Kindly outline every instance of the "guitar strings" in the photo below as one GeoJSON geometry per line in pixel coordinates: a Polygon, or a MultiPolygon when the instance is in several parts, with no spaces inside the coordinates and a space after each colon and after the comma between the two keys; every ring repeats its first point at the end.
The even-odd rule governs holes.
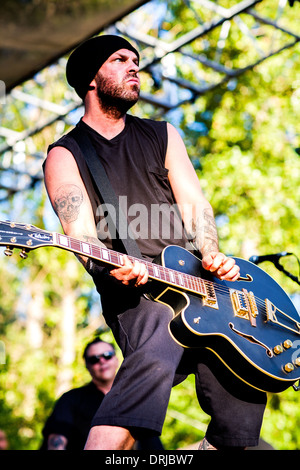
{"type": "MultiPolygon", "coordinates": [[[[169,268],[143,260],[147,267],[154,271],[154,266],[164,278],[160,280],[169,282],[169,284],[176,285],[181,288],[185,288],[196,294],[205,295],[214,294],[227,295],[231,289],[218,283],[185,273],[173,270],[169,268]],[[183,285],[175,279],[179,276],[183,282],[183,285]],[[175,283],[171,278],[170,274],[171,272],[175,283]],[[205,288],[205,292],[203,292],[203,285],[205,288]]],[[[123,254],[112,250],[73,238],[64,235],[64,239],[67,239],[69,244],[69,248],[84,254],[91,254],[91,256],[101,261],[109,262],[103,255],[103,250],[109,254],[110,262],[114,265],[122,265],[121,258],[123,254]],[[90,253],[85,253],[82,245],[89,246],[90,253]]],[[[257,306],[262,308],[262,313],[267,313],[267,308],[264,300],[254,296],[257,306]]],[[[28,225],[22,224],[12,224],[8,222],[4,222],[5,225],[18,228],[24,228],[29,229],[28,225]]],[[[280,310],[276,309],[278,314],[280,314],[287,318],[294,323],[298,323],[297,321],[280,310]]],[[[67,247],[59,243],[65,250],[67,247]]],[[[140,260],[132,258],[130,259],[140,261],[140,260]]],[[[33,226],[29,226],[35,229],[37,228],[33,226]]],[[[44,232],[42,229],[38,231],[44,232]]],[[[240,291],[242,295],[244,293],[240,291]]]]}
{"type": "MultiPolygon", "coordinates": [[[[145,260],[143,260],[149,270],[153,271],[153,277],[158,278],[154,276],[154,267],[157,269],[160,276],[159,280],[166,281],[171,284],[176,285],[181,288],[185,288],[196,294],[205,295],[210,292],[217,293],[220,295],[228,295],[230,291],[230,287],[195,276],[168,268],[145,260]],[[183,281],[183,285],[177,281],[179,275],[183,281]],[[171,278],[170,273],[172,273],[175,283],[171,278]],[[203,292],[203,285],[205,288],[205,292],[203,292]]],[[[110,255],[110,261],[114,264],[122,265],[121,261],[122,253],[119,253],[113,250],[109,250],[105,248],[75,239],[73,238],[67,237],[70,242],[70,246],[76,247],[76,250],[80,249],[81,243],[89,244],[91,255],[105,262],[103,255],[103,250],[108,250],[110,255]]],[[[253,296],[258,307],[261,308],[263,314],[267,314],[267,308],[264,301],[256,296],[253,296]]],[[[132,261],[142,261],[134,258],[129,257],[132,261]]],[[[278,312],[284,315],[279,309],[278,312]]],[[[296,322],[296,320],[292,319],[290,320],[296,322]]]]}

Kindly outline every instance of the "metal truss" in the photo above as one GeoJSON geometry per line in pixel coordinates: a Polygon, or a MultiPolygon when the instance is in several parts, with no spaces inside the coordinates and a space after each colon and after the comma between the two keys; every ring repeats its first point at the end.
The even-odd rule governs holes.
{"type": "MultiPolygon", "coordinates": [[[[300,41],[300,37],[290,26],[286,18],[286,12],[291,6],[291,2],[286,0],[278,0],[275,11],[272,7],[268,16],[261,13],[270,0],[215,1],[207,0],[152,0],[109,27],[105,32],[123,35],[136,42],[141,52],[141,72],[145,78],[140,100],[148,105],[153,116],[162,117],[224,83],[233,81],[246,71],[253,68],[268,58],[296,45],[300,41]],[[224,59],[225,51],[232,46],[231,35],[238,36],[241,50],[230,63],[224,59]],[[177,21],[173,20],[177,13],[177,21]]],[[[50,127],[54,128],[57,137],[69,126],[73,125],[83,111],[81,103],[65,81],[64,75],[66,59],[64,56],[55,64],[43,70],[30,80],[12,90],[7,97],[2,96],[2,123],[0,127],[0,202],[17,193],[34,187],[42,178],[42,163],[45,157],[46,143],[43,152],[40,136],[50,127]],[[47,96],[51,96],[51,100],[47,100],[47,96]]]]}

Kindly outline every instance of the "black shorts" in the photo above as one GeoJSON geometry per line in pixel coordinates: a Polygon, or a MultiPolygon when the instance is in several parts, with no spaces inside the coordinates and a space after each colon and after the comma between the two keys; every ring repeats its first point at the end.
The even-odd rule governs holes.
{"type": "Polygon", "coordinates": [[[124,358],[111,390],[105,397],[92,422],[92,426],[101,425],[121,426],[130,429],[137,439],[147,434],[160,434],[164,422],[172,387],[182,381],[191,373],[195,374],[197,396],[201,407],[211,418],[206,435],[209,442],[216,446],[257,446],[266,402],[266,394],[244,385],[223,367],[224,373],[216,378],[215,371],[221,372],[221,365],[211,352],[204,349],[195,350],[185,349],[175,342],[168,330],[168,324],[172,317],[172,312],[169,307],[147,299],[132,289],[115,289],[113,295],[102,295],[102,302],[105,318],[112,331],[123,353],[124,358]]]}

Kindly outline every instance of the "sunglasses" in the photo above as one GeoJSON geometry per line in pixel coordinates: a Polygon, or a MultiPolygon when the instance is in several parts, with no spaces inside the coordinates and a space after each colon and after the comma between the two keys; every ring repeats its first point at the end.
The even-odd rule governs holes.
{"type": "Polygon", "coordinates": [[[108,351],[98,355],[94,355],[86,357],[86,362],[91,365],[93,365],[99,362],[101,358],[108,360],[112,359],[115,355],[115,352],[113,351],[108,351]]]}

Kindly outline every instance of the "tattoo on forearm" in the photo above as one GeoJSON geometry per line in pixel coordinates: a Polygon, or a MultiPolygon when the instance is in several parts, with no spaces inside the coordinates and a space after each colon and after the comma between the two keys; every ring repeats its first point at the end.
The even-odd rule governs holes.
{"type": "Polygon", "coordinates": [[[218,237],[217,230],[214,217],[210,213],[208,209],[204,210],[204,241],[205,245],[203,248],[202,254],[208,253],[212,251],[218,251],[218,237]]]}
{"type": "Polygon", "coordinates": [[[103,246],[105,245],[101,244],[100,240],[97,238],[92,236],[84,235],[82,237],[86,242],[95,244],[103,246]]]}
{"type": "MultiPolygon", "coordinates": [[[[105,248],[105,246],[98,238],[91,236],[86,235],[82,235],[82,240],[83,240],[89,243],[97,245],[103,248],[105,248]]],[[[79,260],[83,265],[86,269],[88,260],[87,258],[82,258],[81,255],[76,255],[79,260]]]]}
{"type": "Polygon", "coordinates": [[[66,448],[67,440],[64,436],[60,435],[52,434],[54,435],[50,435],[48,439],[48,450],[65,450],[66,448]]]}
{"type": "Polygon", "coordinates": [[[217,450],[216,447],[215,447],[209,443],[205,437],[204,437],[202,441],[201,441],[199,445],[198,450],[217,450]]]}
{"type": "Polygon", "coordinates": [[[81,190],[78,186],[71,184],[67,184],[59,187],[55,194],[54,201],[54,208],[60,219],[65,222],[68,223],[74,222],[78,218],[80,206],[83,201],[83,195],[81,190]]]}
{"type": "Polygon", "coordinates": [[[202,217],[198,216],[196,220],[194,218],[192,221],[192,232],[194,235],[194,243],[197,249],[201,252],[202,256],[210,252],[215,251],[219,251],[218,242],[218,237],[217,230],[214,218],[209,209],[204,209],[202,213],[202,217]]]}

